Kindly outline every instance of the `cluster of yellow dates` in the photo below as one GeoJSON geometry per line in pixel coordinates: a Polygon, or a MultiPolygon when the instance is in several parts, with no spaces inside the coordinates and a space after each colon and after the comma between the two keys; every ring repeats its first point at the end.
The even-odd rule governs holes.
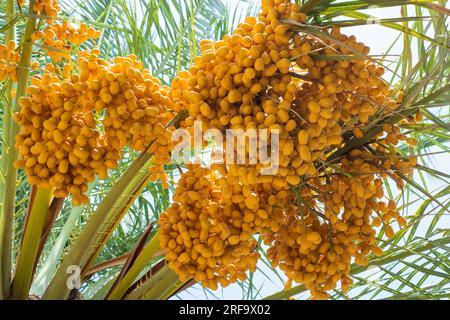
{"type": "Polygon", "coordinates": [[[83,24],[79,25],[78,27],[66,21],[65,21],[60,24],[56,24],[51,21],[47,21],[47,26],[42,30],[36,31],[32,36],[32,40],[35,41],[42,40],[42,44],[43,48],[52,59],[57,62],[63,59],[70,60],[71,50],[71,45],[79,45],[91,39],[95,39],[99,38],[101,33],[93,28],[83,24]]]}
{"type": "Polygon", "coordinates": [[[5,45],[0,44],[0,82],[8,78],[12,81],[17,81],[17,65],[20,60],[20,56],[16,49],[16,45],[14,41],[10,41],[5,45]]]}
{"type": "Polygon", "coordinates": [[[182,175],[173,198],[175,202],[160,219],[161,246],[167,248],[166,257],[169,267],[177,271],[182,281],[193,279],[214,290],[218,288],[219,284],[224,287],[238,280],[246,280],[246,271],[250,270],[255,271],[257,262],[260,256],[255,250],[256,246],[256,241],[250,237],[249,233],[242,232],[241,223],[237,220],[242,220],[239,206],[224,205],[226,201],[222,196],[222,192],[216,171],[194,165],[188,166],[190,170],[182,175]]]}
{"type": "Polygon", "coordinates": [[[55,188],[54,197],[65,197],[72,193],[74,205],[88,203],[88,197],[84,194],[87,190],[87,184],[93,181],[95,177],[106,178],[108,169],[117,167],[124,146],[129,146],[138,151],[155,153],[154,179],[165,179],[166,175],[162,167],[169,159],[171,133],[165,126],[170,118],[171,101],[168,96],[168,90],[160,85],[159,81],[142,68],[142,64],[133,56],[117,58],[111,63],[98,57],[98,52],[84,52],[79,55],[77,63],[80,71],[65,79],[49,72],[32,78],[30,86],[26,90],[28,95],[19,100],[20,111],[15,114],[15,119],[22,127],[16,138],[16,145],[22,158],[16,162],[17,166],[25,169],[29,183],[44,188],[55,188]],[[105,132],[99,131],[102,126],[105,132]]]}
{"type": "MultiPolygon", "coordinates": [[[[60,6],[58,0],[34,0],[32,8],[35,13],[46,16],[56,18],[60,10],[60,6]]],[[[17,2],[20,7],[24,7],[25,3],[25,0],[17,0],[17,2]]]]}
{"type": "MultiPolygon", "coordinates": [[[[339,281],[345,291],[351,283],[348,273],[351,261],[365,266],[368,254],[382,255],[382,250],[376,245],[375,228],[384,223],[386,235],[392,236],[393,230],[390,224],[395,218],[401,226],[406,222],[396,211],[394,202],[383,203],[382,177],[390,176],[402,187],[399,173],[409,174],[416,160],[400,158],[389,151],[389,146],[405,138],[394,125],[387,127],[368,148],[356,149],[328,165],[329,157],[353,135],[362,137],[372,115],[393,113],[398,107],[402,97],[392,99],[393,93],[382,77],[384,69],[367,57],[370,49],[353,37],[341,34],[338,28],[322,31],[325,36],[312,36],[301,28],[306,19],[299,5],[286,0],[263,0],[259,18],[249,17],[220,42],[201,41],[201,53],[189,71],[182,72],[172,81],[171,94],[176,111],[188,110],[189,116],[180,125],[193,132],[194,121],[201,121],[203,129],[234,130],[265,129],[279,131],[279,150],[278,169],[269,175],[261,173],[263,158],[256,164],[213,164],[209,170],[192,166],[182,176],[174,198],[174,203],[161,218],[161,246],[166,249],[169,265],[183,280],[191,278],[212,289],[237,281],[236,269],[240,275],[254,270],[255,259],[259,258],[258,248],[251,244],[257,234],[268,248],[267,255],[274,267],[280,267],[288,277],[287,288],[294,282],[305,284],[314,299],[328,298],[327,291],[334,289],[339,281]],[[235,261],[232,270],[223,262],[228,251],[227,262],[235,261]],[[242,251],[241,246],[255,248],[251,254],[242,251]]],[[[253,156],[246,148],[245,160],[253,156]]],[[[237,145],[233,151],[237,155],[241,146],[237,145]]],[[[268,148],[273,148],[268,138],[268,148]]]]}
{"type": "MultiPolygon", "coordinates": [[[[42,14],[51,17],[57,17],[58,14],[60,10],[60,8],[58,0],[35,0],[33,6],[33,11],[39,14],[42,14]]],[[[22,7],[23,5],[23,0],[22,2],[22,7]]]]}

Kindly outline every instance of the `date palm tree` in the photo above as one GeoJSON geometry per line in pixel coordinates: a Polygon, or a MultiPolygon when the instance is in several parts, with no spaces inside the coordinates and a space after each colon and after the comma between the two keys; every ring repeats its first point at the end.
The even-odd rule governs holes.
{"type": "MultiPolygon", "coordinates": [[[[24,95],[29,79],[35,72],[30,67],[32,60],[45,64],[49,59],[31,39],[32,32],[47,18],[19,8],[17,0],[0,0],[0,43],[16,40],[19,44],[21,56],[16,84],[6,81],[0,82],[1,127],[0,196],[0,299],[26,299],[32,297],[40,299],[161,299],[190,297],[225,298],[228,290],[241,294],[241,299],[270,299],[307,298],[303,285],[284,289],[285,278],[276,268],[272,268],[261,247],[262,258],[257,270],[231,289],[211,292],[192,282],[183,283],[164,263],[164,252],[159,249],[158,216],[170,205],[175,183],[166,191],[160,183],[149,181],[148,168],[152,161],[151,155],[126,150],[118,168],[111,171],[107,179],[99,179],[89,185],[90,204],[73,208],[70,199],[54,199],[49,191],[28,187],[23,170],[13,168],[18,155],[14,147],[14,140],[19,128],[11,119],[19,98],[24,95]],[[75,285],[80,278],[81,287],[75,285]]],[[[420,109],[426,119],[420,124],[403,123],[400,128],[419,141],[414,153],[418,155],[419,162],[413,177],[404,177],[406,186],[402,193],[396,192],[387,179],[384,185],[391,199],[395,199],[408,223],[389,240],[382,240],[380,230],[379,243],[385,253],[382,257],[370,256],[369,267],[353,266],[350,272],[355,282],[346,294],[337,288],[331,294],[332,299],[441,299],[450,297],[450,173],[448,169],[450,138],[450,63],[449,10],[447,0],[412,1],[408,0],[307,0],[299,2],[308,17],[306,26],[295,26],[299,31],[321,37],[323,27],[338,25],[342,30],[364,28],[373,20],[397,37],[382,55],[370,56],[389,70],[386,79],[393,87],[405,93],[405,103],[397,113],[384,120],[388,123],[407,117],[420,109]],[[385,12],[396,12],[397,16],[384,19],[385,12]],[[376,7],[376,19],[367,12],[376,7]]],[[[221,39],[247,15],[256,15],[260,1],[191,0],[187,1],[167,0],[59,0],[63,12],[58,19],[91,25],[101,31],[101,36],[95,44],[89,42],[75,50],[80,50],[97,46],[105,59],[134,53],[154,75],[167,85],[180,71],[188,68],[199,51],[200,39],[221,39]]],[[[377,133],[376,126],[363,137],[349,141],[340,152],[368,144],[377,133]]],[[[165,168],[173,181],[179,176],[179,167],[170,165],[165,168]]],[[[407,144],[398,144],[397,151],[401,154],[409,154],[413,151],[407,144]]]]}

